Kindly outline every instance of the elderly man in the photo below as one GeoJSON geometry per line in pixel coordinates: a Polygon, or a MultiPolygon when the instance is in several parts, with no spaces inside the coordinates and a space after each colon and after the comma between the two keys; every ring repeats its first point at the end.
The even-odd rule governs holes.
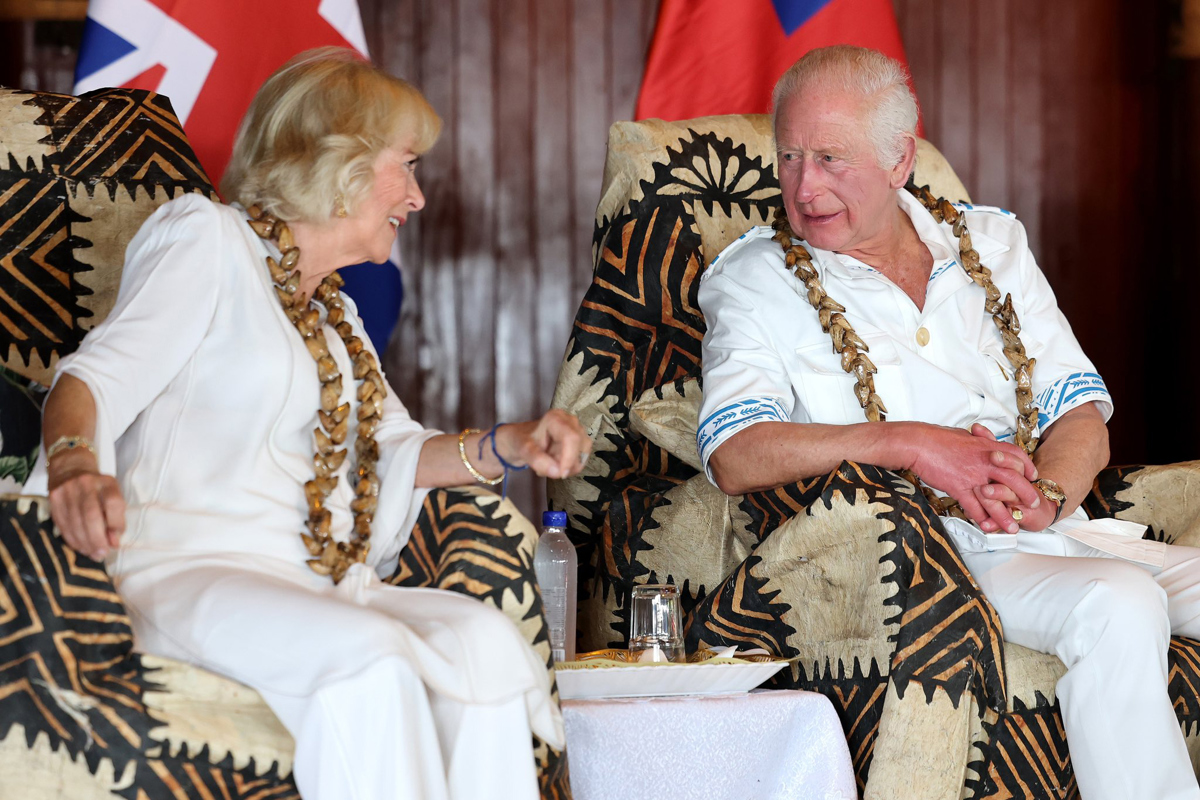
{"type": "Polygon", "coordinates": [[[998,209],[948,204],[904,189],[914,167],[917,108],[901,66],[875,51],[839,46],[808,53],[782,77],[775,89],[775,135],[785,220],[747,233],[713,261],[699,292],[708,328],[704,343],[704,397],[698,443],[709,478],[730,495],[761,490],[832,471],[845,459],[908,472],[939,510],[958,514],[942,519],[973,575],[999,613],[1007,640],[1060,657],[1069,669],[1057,686],[1079,789],[1084,798],[1200,798],[1200,792],[1167,691],[1167,647],[1171,633],[1200,637],[1200,550],[1141,541],[1141,528],[1117,521],[1089,522],[1078,506],[1108,458],[1106,422],[1112,411],[1110,394],[1071,332],[1013,214],[998,209]]]}

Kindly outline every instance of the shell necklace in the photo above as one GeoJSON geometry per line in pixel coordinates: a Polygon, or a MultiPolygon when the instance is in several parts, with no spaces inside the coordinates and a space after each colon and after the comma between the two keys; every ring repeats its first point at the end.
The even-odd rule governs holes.
{"type": "MultiPolygon", "coordinates": [[[[1030,455],[1038,445],[1033,433],[1038,419],[1037,408],[1033,405],[1032,374],[1036,360],[1027,356],[1020,338],[1020,323],[1009,294],[1000,303],[1000,292],[991,279],[991,270],[981,264],[979,253],[973,248],[963,214],[944,198],[935,198],[927,186],[917,187],[911,181],[905,188],[929,211],[937,222],[950,224],[959,242],[959,262],[970,278],[986,292],[985,311],[990,314],[1001,335],[1004,353],[1014,370],[1016,379],[1017,423],[1014,442],[1030,455]]],[[[821,284],[810,253],[804,246],[793,242],[795,238],[784,209],[780,207],[775,213],[773,239],[783,247],[787,266],[807,288],[807,299],[817,312],[822,329],[830,335],[835,353],[840,354],[842,370],[855,376],[854,393],[868,421],[885,421],[887,409],[875,389],[873,377],[877,370],[867,355],[869,348],[842,314],[846,309],[827,294],[821,284]]],[[[908,469],[900,474],[919,487],[939,515],[951,515],[966,519],[956,500],[938,496],[908,469]]]]}
{"type": "Polygon", "coordinates": [[[381,420],[382,404],[387,390],[374,354],[368,350],[345,318],[344,303],[338,290],[344,283],[336,271],[325,277],[312,295],[327,308],[326,324],[334,327],[352,359],[354,378],[359,379],[355,455],[357,459],[355,497],[350,506],[355,519],[350,542],[337,542],[330,536],[331,514],[325,503],[340,479],[336,473],[345,460],[347,449],[337,449],[348,437],[349,403],[338,404],[342,391],[342,375],[329,352],[318,309],[295,296],[302,276],[296,267],[301,256],[287,223],[264,212],[258,204],[249,206],[250,226],[260,238],[273,242],[281,253],[279,262],[269,256],[266,261],[278,297],[289,320],[299,332],[316,365],[321,386],[319,418],[320,426],[314,429],[315,450],[313,460],[315,477],[303,484],[309,510],[307,531],[299,534],[312,557],[306,562],[315,573],[329,576],[338,584],[352,564],[365,562],[370,546],[371,523],[377,507],[379,480],[375,469],[380,454],[374,434],[381,420]]]}

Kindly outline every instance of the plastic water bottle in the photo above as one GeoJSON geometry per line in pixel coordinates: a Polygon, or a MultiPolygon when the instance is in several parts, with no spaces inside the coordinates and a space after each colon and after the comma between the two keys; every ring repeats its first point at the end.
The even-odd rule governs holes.
{"type": "Polygon", "coordinates": [[[554,660],[558,662],[574,660],[576,631],[576,603],[577,557],[575,549],[566,534],[567,514],[561,511],[545,511],[542,517],[543,532],[539,539],[534,558],[534,566],[542,597],[549,628],[549,635],[554,660]]]}

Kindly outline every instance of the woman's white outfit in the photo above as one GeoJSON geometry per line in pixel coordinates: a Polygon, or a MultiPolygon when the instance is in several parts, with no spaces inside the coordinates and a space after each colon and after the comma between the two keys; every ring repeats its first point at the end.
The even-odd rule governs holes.
{"type": "MultiPolygon", "coordinates": [[[[354,566],[339,586],[309,570],[300,536],[308,512],[302,484],[311,478],[319,387],[314,362],[276,298],[264,261],[274,249],[253,234],[241,210],[189,194],[161,206],[129,244],[118,301],[109,317],[90,332],[77,352],[61,361],[58,370],[86,382],[96,401],[101,470],[116,475],[128,506],[126,534],[108,562],[109,573],[130,610],[140,648],[214,669],[258,689],[296,739],[295,778],[306,800],[326,798],[512,798],[537,796],[530,732],[559,748],[564,743],[561,716],[551,699],[547,669],[504,614],[459,593],[383,585],[375,572],[394,564],[418,515],[425,492],[413,488],[423,443],[438,432],[424,430],[389,391],[378,431],[380,491],[368,566],[354,566]]],[[[338,485],[328,501],[335,539],[349,539],[353,482],[345,477],[355,467],[352,442],[338,485]]],[[[343,376],[342,401],[357,409],[351,361],[338,335],[327,325],[326,340],[343,376]]],[[[348,320],[369,349],[370,343],[348,301],[348,320]]],[[[46,475],[32,476],[33,492],[46,475]]]]}
{"type": "MultiPolygon", "coordinates": [[[[1167,691],[1167,647],[1171,633],[1200,638],[1200,550],[1141,540],[1145,527],[1115,520],[1087,521],[1081,510],[1042,533],[989,534],[956,519],[943,519],[970,570],[1001,617],[1006,640],[1059,656],[1070,669],[1057,686],[1075,772],[1084,800],[1115,799],[1198,800],[1200,792],[1167,691]]],[[[877,370],[875,385],[892,421],[913,420],[959,428],[981,422],[999,439],[1012,440],[1016,419],[1015,380],[991,316],[983,310],[985,295],[958,264],[958,244],[948,225],[940,224],[905,190],[896,198],[935,260],[922,309],[883,274],[854,258],[809,247],[823,286],[865,342],[877,370]]],[[[702,462],[735,433],[762,421],[843,424],[864,422],[853,386],[807,298],[805,286],[789,272],[770,228],[756,228],[728,247],[704,273],[698,298],[709,327],[703,344],[704,394],[697,440],[702,462]]],[[[962,205],[974,245],[1002,294],[1011,293],[1027,353],[1036,359],[1032,386],[1042,431],[1080,404],[1093,403],[1108,419],[1113,409],[1106,385],[1080,347],[1028,247],[1023,227],[1012,214],[999,209],[962,205]]]]}

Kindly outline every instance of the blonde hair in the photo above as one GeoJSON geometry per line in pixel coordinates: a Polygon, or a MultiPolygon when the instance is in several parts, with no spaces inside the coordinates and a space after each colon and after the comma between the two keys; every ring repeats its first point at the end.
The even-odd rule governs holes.
{"type": "Polygon", "coordinates": [[[858,94],[868,103],[866,133],[875,151],[877,164],[888,170],[904,159],[906,139],[915,138],[919,114],[916,98],[909,87],[907,70],[900,63],[875,50],[849,45],[837,45],[809,51],[789,68],[775,85],[772,97],[772,118],[773,130],[780,109],[789,99],[809,88],[830,87],[858,94]]]}
{"type": "Polygon", "coordinates": [[[420,92],[406,81],[390,76],[349,49],[325,46],[300,53],[271,75],[257,92],[239,128],[221,187],[223,198],[247,205],[258,203],[264,210],[286,220],[317,222],[332,216],[340,202],[350,212],[372,186],[374,163],[380,152],[391,146],[403,146],[418,154],[432,147],[441,130],[441,120],[420,92]]]}

